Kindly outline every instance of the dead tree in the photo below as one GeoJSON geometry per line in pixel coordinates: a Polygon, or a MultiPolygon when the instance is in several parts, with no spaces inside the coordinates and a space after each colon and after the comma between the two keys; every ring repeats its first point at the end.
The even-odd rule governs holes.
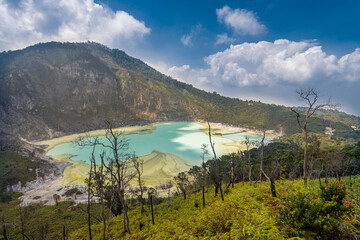
{"type": "MultiPolygon", "coordinates": [[[[275,185],[275,181],[273,176],[270,176],[274,174],[266,174],[264,170],[263,169],[264,151],[264,143],[266,136],[266,130],[263,130],[263,135],[262,139],[260,143],[260,180],[260,187],[261,185],[262,179],[262,175],[264,175],[267,180],[268,180],[270,184],[270,188],[272,195],[272,197],[277,197],[275,185]]],[[[274,169],[273,170],[274,172],[274,169]]]]}
{"type": "Polygon", "coordinates": [[[5,216],[1,215],[1,219],[2,229],[3,238],[4,240],[8,240],[5,221],[4,218],[4,217],[5,216]]]}
{"type": "Polygon", "coordinates": [[[155,225],[154,219],[154,215],[153,204],[154,197],[157,193],[156,189],[154,188],[149,188],[148,191],[148,201],[150,201],[151,208],[152,224],[155,225]]]}
{"type": "Polygon", "coordinates": [[[210,144],[214,156],[215,170],[215,182],[215,195],[217,195],[218,190],[220,190],[222,202],[224,199],[222,187],[222,180],[219,167],[219,160],[216,155],[215,146],[214,148],[215,143],[212,142],[211,127],[209,121],[207,121],[208,125],[208,132],[210,144]]]}
{"type": "MultiPolygon", "coordinates": [[[[88,184],[87,189],[88,193],[87,200],[87,208],[88,224],[89,238],[90,240],[92,239],[91,224],[91,193],[92,175],[93,162],[91,159],[91,162],[89,174],[88,184]]],[[[93,155],[94,153],[94,149],[92,154],[93,155]]],[[[95,150],[95,146],[94,144],[94,148],[95,150]]]]}
{"type": "Polygon", "coordinates": [[[140,179],[143,173],[143,166],[144,160],[139,158],[135,156],[135,153],[132,159],[133,166],[135,169],[137,174],[139,189],[140,187],[140,196],[141,210],[141,214],[143,214],[145,213],[144,206],[143,191],[143,187],[144,181],[140,179]]]}
{"type": "Polygon", "coordinates": [[[272,197],[277,197],[275,185],[274,179],[266,174],[262,169],[262,172],[269,182],[270,184],[270,188],[272,195],[272,197]]]}
{"type": "Polygon", "coordinates": [[[252,183],[252,167],[251,163],[250,148],[251,145],[249,136],[245,136],[245,143],[247,151],[248,157],[248,166],[249,170],[248,175],[250,186],[252,183]]]}
{"type": "Polygon", "coordinates": [[[176,184],[183,194],[184,198],[184,201],[186,198],[186,193],[187,187],[189,183],[188,176],[186,173],[187,172],[180,172],[176,177],[175,175],[174,180],[176,184]]]}
{"type": "Polygon", "coordinates": [[[106,130],[105,141],[100,141],[96,138],[92,138],[86,137],[82,139],[83,143],[88,146],[102,146],[106,154],[102,157],[104,162],[105,157],[107,163],[102,165],[107,171],[111,178],[111,183],[114,185],[113,188],[118,196],[123,211],[124,217],[124,228],[127,233],[131,234],[130,228],[130,224],[128,216],[128,208],[127,203],[125,197],[125,189],[131,179],[135,178],[135,173],[129,171],[130,163],[129,155],[127,151],[129,147],[129,141],[121,132],[113,130],[111,122],[105,121],[107,126],[106,130]]]}
{"type": "Polygon", "coordinates": [[[39,233],[37,237],[37,239],[43,240],[47,240],[48,239],[49,229],[49,223],[47,222],[45,223],[38,223],[38,233],[39,233]]]}
{"type": "Polygon", "coordinates": [[[246,164],[247,160],[245,155],[245,151],[240,151],[240,149],[237,153],[237,157],[239,162],[238,163],[240,167],[239,172],[239,179],[240,177],[243,185],[244,185],[246,177],[247,173],[248,175],[247,162],[246,164]]]}
{"type": "Polygon", "coordinates": [[[53,198],[55,202],[56,206],[58,206],[59,201],[60,197],[58,194],[54,194],[53,197],[53,198]]]}
{"type": "Polygon", "coordinates": [[[125,138],[121,132],[115,131],[113,130],[112,125],[109,121],[106,121],[107,126],[106,135],[107,143],[103,143],[99,142],[104,148],[111,151],[111,155],[107,157],[108,164],[104,165],[116,182],[119,198],[122,205],[124,217],[124,227],[127,233],[131,234],[130,228],[130,224],[128,216],[128,206],[126,202],[125,195],[125,189],[131,179],[133,179],[135,175],[129,172],[129,165],[130,163],[128,158],[129,156],[126,151],[128,150],[129,145],[129,141],[125,138]]]}
{"type": "Polygon", "coordinates": [[[19,209],[20,225],[20,232],[22,236],[22,239],[25,240],[23,239],[27,238],[25,232],[25,224],[26,226],[25,222],[26,220],[25,215],[22,211],[22,207],[20,206],[19,205],[19,209]]]}
{"type": "Polygon", "coordinates": [[[87,185],[87,211],[86,209],[87,215],[87,219],[89,238],[90,240],[92,239],[91,222],[92,224],[91,217],[92,219],[91,212],[91,207],[92,195],[97,191],[92,188],[96,187],[96,183],[95,185],[96,179],[96,167],[96,162],[95,153],[96,147],[99,143],[99,138],[97,137],[92,137],[88,135],[84,135],[86,136],[79,136],[78,139],[78,145],[81,147],[91,147],[92,149],[91,156],[89,157],[90,163],[90,169],[88,174],[88,178],[85,181],[87,185]]]}
{"type": "Polygon", "coordinates": [[[202,195],[203,207],[205,207],[205,187],[207,184],[207,171],[205,161],[205,156],[209,155],[209,153],[207,147],[209,145],[205,144],[202,144],[201,149],[202,150],[202,154],[200,155],[202,159],[202,191],[202,195]]]}
{"type": "Polygon", "coordinates": [[[338,105],[334,104],[331,104],[331,99],[329,98],[327,102],[323,104],[316,104],[320,96],[319,92],[313,88],[306,89],[299,89],[296,91],[299,101],[305,102],[306,106],[305,115],[303,122],[301,116],[301,111],[292,107],[291,109],[296,115],[298,125],[304,135],[305,141],[304,152],[303,173],[304,185],[307,186],[307,159],[308,137],[308,132],[307,125],[310,118],[318,109],[334,108],[338,105]]]}
{"type": "Polygon", "coordinates": [[[260,143],[261,150],[260,155],[260,187],[262,182],[263,166],[264,150],[264,143],[266,134],[266,130],[263,130],[263,137],[260,143]]]}
{"type": "Polygon", "coordinates": [[[104,164],[105,166],[104,160],[105,156],[105,152],[100,153],[101,164],[98,169],[97,166],[95,159],[94,160],[93,164],[94,178],[93,176],[94,182],[94,191],[95,191],[94,195],[99,198],[99,200],[101,207],[101,216],[103,223],[103,240],[107,239],[106,234],[106,226],[105,205],[105,200],[104,202],[105,194],[105,183],[106,179],[105,178],[106,174],[104,172],[104,164]]]}
{"type": "Polygon", "coordinates": [[[63,239],[66,240],[68,239],[68,228],[67,226],[64,212],[62,210],[63,222],[63,239]]]}

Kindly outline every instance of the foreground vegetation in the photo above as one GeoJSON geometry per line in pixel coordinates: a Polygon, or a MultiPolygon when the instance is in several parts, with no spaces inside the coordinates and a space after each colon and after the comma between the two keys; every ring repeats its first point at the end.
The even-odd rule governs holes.
{"type": "MultiPolygon", "coordinates": [[[[3,217],[6,228],[6,232],[9,239],[63,239],[64,231],[66,235],[82,226],[86,226],[86,215],[84,215],[86,207],[85,205],[77,205],[73,202],[61,202],[56,206],[49,206],[33,205],[25,207],[19,207],[20,200],[15,200],[7,203],[0,203],[0,213],[3,217]]],[[[95,204],[92,211],[97,212],[99,208],[95,204]]],[[[0,233],[0,239],[3,239],[3,235],[0,233]]]]}
{"type": "MultiPolygon", "coordinates": [[[[152,224],[150,205],[145,208],[146,212],[142,215],[139,206],[131,205],[132,210],[129,212],[130,226],[133,232],[130,236],[124,230],[123,216],[115,217],[109,220],[106,234],[108,238],[115,239],[193,239],[197,238],[212,239],[282,239],[296,237],[310,239],[334,239],[335,237],[354,238],[359,234],[360,206],[358,201],[360,196],[360,177],[357,176],[351,188],[347,179],[340,184],[336,181],[321,190],[317,180],[310,181],[308,187],[304,187],[301,180],[290,181],[288,180],[278,183],[278,198],[271,198],[269,183],[256,183],[252,185],[248,183],[239,183],[225,191],[225,201],[221,201],[220,197],[214,197],[213,188],[206,188],[206,207],[202,207],[200,194],[194,192],[185,199],[179,196],[174,198],[164,199],[158,199],[161,204],[155,206],[154,214],[155,224],[152,224]],[[346,198],[339,200],[344,196],[347,191],[346,198]]],[[[88,229],[84,228],[71,234],[71,239],[88,239],[88,229]]],[[[92,225],[93,239],[102,239],[102,224],[92,225]]]]}
{"type": "MultiPolygon", "coordinates": [[[[131,236],[124,231],[124,219],[122,215],[110,218],[107,223],[106,235],[108,239],[248,239],[352,239],[360,236],[360,176],[355,176],[350,184],[349,178],[345,178],[339,183],[334,179],[330,179],[330,183],[326,187],[320,188],[317,180],[309,181],[308,187],[304,187],[301,179],[292,181],[287,179],[277,183],[278,198],[271,197],[269,183],[238,183],[224,191],[225,201],[218,197],[214,197],[213,186],[205,189],[206,207],[202,207],[201,192],[192,191],[185,200],[181,195],[170,198],[154,198],[154,226],[152,222],[150,202],[146,201],[145,214],[141,214],[141,208],[138,201],[129,201],[129,212],[131,236]]],[[[26,239],[64,239],[64,234],[66,239],[89,239],[86,215],[86,205],[76,205],[72,202],[60,202],[58,206],[32,206],[19,208],[17,200],[9,203],[0,203],[0,209],[6,223],[8,239],[22,239],[22,232],[26,235],[26,239]]],[[[100,204],[92,204],[92,239],[103,239],[102,224],[100,218],[100,204]]]]}
{"type": "MultiPolygon", "coordinates": [[[[179,174],[173,182],[178,188],[178,197],[160,198],[155,189],[144,190],[144,195],[149,197],[141,201],[140,192],[133,192],[131,198],[122,199],[126,203],[130,234],[124,225],[123,204],[119,199],[113,201],[105,196],[103,200],[105,206],[104,213],[101,204],[92,202],[90,208],[85,204],[77,205],[73,202],[61,202],[56,206],[38,206],[18,207],[18,200],[0,204],[0,213],[4,218],[4,224],[9,239],[49,239],[90,239],[88,225],[90,220],[92,239],[230,239],[355,239],[360,236],[360,167],[360,143],[353,145],[344,142],[324,139],[317,135],[310,135],[309,154],[310,164],[309,171],[310,178],[306,188],[301,178],[303,153],[301,145],[294,144],[301,136],[286,137],[282,142],[269,143],[263,150],[263,170],[272,182],[265,179],[260,180],[260,172],[261,147],[219,158],[218,170],[220,174],[222,198],[218,191],[216,197],[217,182],[215,160],[209,160],[201,167],[195,166],[188,172],[179,174]],[[141,211],[141,202],[144,202],[144,212],[141,211]],[[249,179],[250,166],[253,173],[249,179]],[[272,197],[274,188],[277,197],[272,197]],[[250,156],[250,165],[246,157],[250,156]],[[205,204],[203,202],[203,188],[205,204]],[[104,233],[104,219],[106,228],[104,233]],[[318,143],[322,138],[322,144],[318,143]]],[[[95,185],[91,187],[94,195],[99,175],[94,175],[95,185]]],[[[204,146],[204,157],[207,152],[204,146]]]]}

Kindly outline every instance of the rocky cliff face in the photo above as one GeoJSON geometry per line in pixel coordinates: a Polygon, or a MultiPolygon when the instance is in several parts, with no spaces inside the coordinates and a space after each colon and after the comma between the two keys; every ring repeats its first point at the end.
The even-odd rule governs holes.
{"type": "Polygon", "coordinates": [[[171,89],[158,79],[154,79],[151,75],[147,76],[146,70],[151,69],[139,60],[131,58],[119,50],[111,50],[101,45],[92,43],[84,44],[71,44],[49,43],[34,46],[21,51],[1,53],[0,82],[0,129],[5,132],[20,136],[30,140],[55,137],[67,133],[83,131],[102,127],[105,119],[112,121],[117,125],[126,122],[138,123],[148,121],[188,119],[194,116],[186,110],[186,104],[182,98],[170,94],[177,89],[171,89]],[[127,67],[131,64],[135,66],[127,67]]]}

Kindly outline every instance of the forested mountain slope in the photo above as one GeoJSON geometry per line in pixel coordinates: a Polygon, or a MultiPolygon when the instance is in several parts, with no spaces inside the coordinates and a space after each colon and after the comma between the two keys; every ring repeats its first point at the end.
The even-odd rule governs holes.
{"type": "MultiPolygon", "coordinates": [[[[147,123],[151,121],[192,120],[197,119],[203,120],[207,118],[211,121],[253,128],[263,127],[280,131],[286,134],[298,132],[296,124],[296,119],[292,112],[286,107],[246,101],[221,96],[216,93],[209,93],[195,88],[190,85],[175,80],[160,73],[139,60],[131,57],[122,51],[108,48],[96,43],[63,43],[51,42],[32,46],[22,50],[5,52],[0,54],[0,131],[16,136],[20,136],[29,140],[38,140],[71,133],[103,128],[105,119],[112,121],[115,126],[147,123]]],[[[319,115],[312,118],[310,126],[311,131],[324,132],[326,126],[336,129],[335,135],[350,138],[359,138],[360,132],[352,129],[351,125],[360,123],[357,117],[344,120],[325,118],[319,115]]]]}

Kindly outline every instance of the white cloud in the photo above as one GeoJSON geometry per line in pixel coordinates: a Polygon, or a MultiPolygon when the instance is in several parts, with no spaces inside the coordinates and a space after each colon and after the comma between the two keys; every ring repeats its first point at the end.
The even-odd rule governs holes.
{"type": "Polygon", "coordinates": [[[340,72],[344,74],[343,75],[338,77],[342,77],[347,80],[352,82],[354,81],[358,81],[360,77],[360,48],[357,48],[355,51],[340,58],[341,59],[337,62],[339,63],[340,72]]]}
{"type": "Polygon", "coordinates": [[[0,50],[17,49],[22,48],[35,43],[50,41],[96,41],[112,47],[118,47],[142,39],[145,35],[150,33],[150,29],[144,25],[146,24],[138,20],[124,11],[114,11],[102,5],[95,3],[94,0],[20,0],[20,4],[14,5],[5,0],[0,0],[0,20],[2,24],[0,26],[0,50]]]}
{"type": "Polygon", "coordinates": [[[215,43],[216,44],[222,44],[233,43],[235,40],[235,38],[233,38],[229,37],[227,33],[222,33],[224,34],[217,35],[217,39],[215,43]]]}
{"type": "Polygon", "coordinates": [[[230,27],[237,33],[243,35],[257,35],[266,32],[266,28],[264,24],[259,23],[258,19],[255,13],[251,11],[244,9],[234,9],[234,10],[227,6],[220,9],[216,9],[217,17],[219,22],[224,23],[229,27],[230,27]]]}
{"type": "Polygon", "coordinates": [[[189,34],[182,35],[180,39],[184,46],[189,46],[193,45],[193,43],[192,41],[194,37],[200,33],[203,29],[201,24],[199,23],[192,27],[192,28],[189,34]]]}
{"type": "Polygon", "coordinates": [[[307,84],[317,82],[333,82],[345,81],[349,82],[360,81],[360,49],[357,49],[353,52],[338,59],[336,56],[327,54],[314,41],[306,41],[296,42],[283,39],[272,42],[262,41],[255,43],[245,43],[237,45],[232,45],[224,51],[209,56],[204,59],[209,68],[197,69],[192,68],[188,65],[184,65],[180,67],[173,66],[167,69],[164,73],[187,82],[203,88],[207,85],[218,86],[235,86],[239,87],[250,86],[272,86],[282,84],[307,84]]]}
{"type": "Polygon", "coordinates": [[[181,43],[182,41],[183,45],[188,46],[192,45],[192,40],[191,42],[192,36],[193,35],[189,34],[187,35],[183,35],[181,38],[181,43]]]}

